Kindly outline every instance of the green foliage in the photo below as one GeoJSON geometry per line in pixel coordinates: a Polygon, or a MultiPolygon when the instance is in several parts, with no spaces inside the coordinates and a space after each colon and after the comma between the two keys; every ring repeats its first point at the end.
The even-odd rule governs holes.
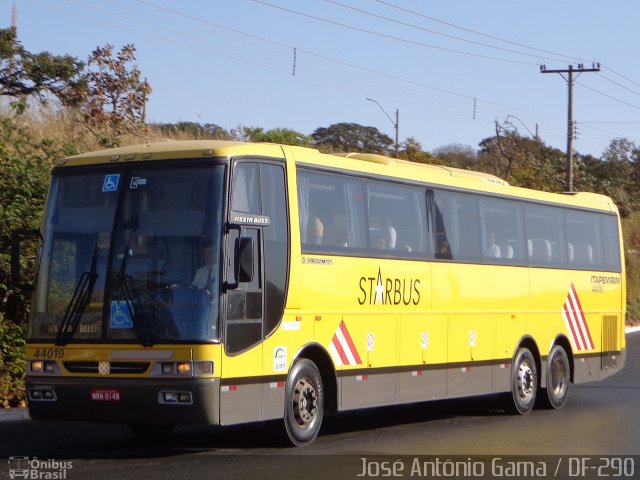
{"type": "MultiPolygon", "coordinates": [[[[27,303],[21,292],[12,289],[10,275],[10,253],[11,231],[17,229],[38,229],[40,222],[48,185],[52,159],[61,154],[49,141],[35,141],[28,130],[17,125],[13,119],[6,117],[0,117],[0,216],[1,220],[0,225],[0,315],[4,314],[11,320],[17,323],[25,322],[27,311],[27,303]]],[[[24,258],[35,258],[35,245],[31,245],[25,253],[24,258]]],[[[33,276],[33,265],[26,265],[28,275],[33,276]]]]}
{"type": "Polygon", "coordinates": [[[5,319],[0,314],[0,408],[24,406],[25,398],[24,378],[25,374],[25,338],[26,334],[24,326],[16,324],[5,319]]]}
{"type": "Polygon", "coordinates": [[[437,148],[433,153],[437,158],[439,163],[447,166],[464,169],[471,168],[477,162],[478,156],[477,150],[470,146],[454,143],[437,148]]]}
{"type": "Polygon", "coordinates": [[[625,250],[625,259],[627,282],[627,295],[628,317],[636,321],[640,321],[640,297],[638,293],[640,290],[640,210],[632,213],[626,218],[622,219],[623,234],[625,250]]]}
{"type": "Polygon", "coordinates": [[[476,163],[472,169],[490,173],[503,178],[513,185],[545,191],[559,192],[563,190],[564,176],[564,154],[559,150],[547,146],[539,140],[523,137],[516,132],[501,130],[497,128],[498,135],[483,140],[480,144],[481,149],[476,163]]]}
{"type": "Polygon", "coordinates": [[[103,47],[97,47],[89,57],[88,64],[89,70],[84,74],[82,87],[75,90],[74,100],[81,123],[95,135],[101,146],[106,148],[120,145],[122,136],[129,133],[134,133],[145,130],[144,118],[147,99],[152,89],[146,80],[141,80],[141,73],[135,64],[135,47],[130,44],[124,46],[118,53],[114,54],[112,45],[107,44],[103,47]]]}
{"type": "Polygon", "coordinates": [[[321,151],[330,152],[354,152],[384,154],[388,153],[390,148],[395,143],[392,139],[375,128],[364,126],[354,123],[337,123],[327,127],[321,127],[315,130],[312,134],[313,142],[321,151]]]}
{"type": "Polygon", "coordinates": [[[298,146],[310,146],[312,139],[311,137],[291,129],[283,128],[277,128],[265,131],[265,130],[259,127],[242,127],[242,139],[253,142],[264,142],[298,146]]]}
{"type": "Polygon", "coordinates": [[[27,106],[23,99],[29,96],[36,95],[44,100],[44,93],[51,93],[65,101],[72,98],[76,89],[83,83],[80,76],[84,63],[69,55],[56,56],[46,52],[34,53],[28,52],[16,38],[16,32],[12,29],[0,29],[0,95],[10,96],[22,100],[16,100],[13,105],[19,113],[27,106]]]}
{"type": "MultiPolygon", "coordinates": [[[[11,117],[0,117],[0,216],[1,220],[0,225],[0,405],[15,406],[25,399],[22,384],[24,373],[24,341],[26,320],[29,307],[29,299],[24,293],[12,287],[10,275],[10,253],[11,231],[18,228],[37,229],[40,223],[48,186],[52,159],[60,155],[62,151],[50,141],[36,141],[27,128],[19,126],[11,117]]],[[[27,278],[33,278],[35,266],[33,260],[36,253],[36,245],[24,243],[23,267],[27,278]]]]}

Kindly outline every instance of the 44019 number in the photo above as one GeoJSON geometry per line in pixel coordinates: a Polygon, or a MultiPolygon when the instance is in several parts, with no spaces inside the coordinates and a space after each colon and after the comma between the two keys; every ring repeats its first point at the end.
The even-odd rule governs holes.
{"type": "Polygon", "coordinates": [[[62,359],[64,355],[64,349],[60,348],[37,348],[34,352],[33,357],[43,359],[62,359]]]}

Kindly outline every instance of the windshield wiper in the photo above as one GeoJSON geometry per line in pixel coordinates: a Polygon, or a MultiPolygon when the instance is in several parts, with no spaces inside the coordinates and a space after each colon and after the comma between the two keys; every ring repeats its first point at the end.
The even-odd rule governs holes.
{"type": "Polygon", "coordinates": [[[118,281],[119,289],[118,298],[123,297],[128,311],[134,327],[143,346],[148,347],[153,346],[152,334],[149,330],[143,306],[131,276],[126,274],[126,267],[129,254],[129,245],[126,245],[125,252],[123,257],[118,275],[118,281]]]}
{"type": "Polygon", "coordinates": [[[98,276],[96,272],[97,264],[97,245],[95,245],[93,253],[91,266],[89,272],[83,272],[80,277],[76,285],[70,302],[67,308],[57,335],[56,342],[56,346],[65,346],[74,335],[82,316],[90,301],[95,283],[98,276]]]}

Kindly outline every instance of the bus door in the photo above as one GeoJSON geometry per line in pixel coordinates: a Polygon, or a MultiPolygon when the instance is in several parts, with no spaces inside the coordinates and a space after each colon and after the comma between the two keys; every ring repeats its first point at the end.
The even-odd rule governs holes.
{"type": "Polygon", "coordinates": [[[284,307],[285,289],[288,267],[288,234],[284,168],[280,163],[239,160],[233,166],[230,209],[226,233],[225,260],[225,306],[224,353],[221,384],[221,423],[226,424],[264,419],[263,404],[264,373],[263,368],[263,340],[274,331],[281,320],[284,307]]]}

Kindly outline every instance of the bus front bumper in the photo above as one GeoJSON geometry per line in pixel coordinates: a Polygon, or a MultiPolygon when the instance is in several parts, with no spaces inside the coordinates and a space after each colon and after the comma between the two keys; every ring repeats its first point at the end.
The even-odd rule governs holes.
{"type": "Polygon", "coordinates": [[[133,424],[164,425],[197,424],[219,424],[219,402],[220,380],[216,378],[208,379],[136,379],[28,377],[26,383],[29,401],[29,412],[32,419],[39,420],[73,420],[133,424]]]}

